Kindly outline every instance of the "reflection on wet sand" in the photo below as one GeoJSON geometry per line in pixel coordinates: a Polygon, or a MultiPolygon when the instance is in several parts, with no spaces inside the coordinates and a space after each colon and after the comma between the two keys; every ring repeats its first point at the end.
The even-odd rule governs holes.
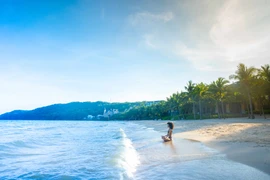
{"type": "Polygon", "coordinates": [[[166,146],[169,146],[171,150],[171,151],[173,154],[177,154],[176,148],[173,141],[167,141],[169,142],[164,142],[162,143],[166,146]]]}

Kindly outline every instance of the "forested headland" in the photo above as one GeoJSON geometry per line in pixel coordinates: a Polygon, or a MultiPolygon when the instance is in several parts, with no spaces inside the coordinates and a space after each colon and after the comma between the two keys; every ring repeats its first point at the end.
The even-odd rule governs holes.
{"type": "Polygon", "coordinates": [[[224,118],[233,117],[242,117],[246,116],[250,118],[255,118],[254,114],[258,114],[265,117],[265,114],[270,114],[270,68],[269,64],[259,67],[248,67],[243,64],[239,64],[236,69],[235,73],[231,75],[228,79],[221,77],[209,84],[203,82],[195,83],[191,81],[187,81],[184,91],[174,93],[162,101],[150,101],[129,103],[131,102],[121,103],[95,102],[74,102],[66,104],[57,104],[39,108],[28,111],[18,110],[0,115],[0,119],[11,120],[141,120],[166,119],[164,120],[193,119],[224,118]]]}

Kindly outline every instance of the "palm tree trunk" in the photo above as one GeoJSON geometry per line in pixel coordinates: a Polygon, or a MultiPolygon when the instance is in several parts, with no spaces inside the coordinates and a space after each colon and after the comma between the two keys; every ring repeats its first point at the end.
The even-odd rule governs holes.
{"type": "Polygon", "coordinates": [[[218,101],[216,101],[216,105],[218,116],[219,120],[220,118],[219,108],[218,105],[218,101]]]}
{"type": "Polygon", "coordinates": [[[252,102],[250,93],[248,93],[248,95],[250,107],[251,118],[254,119],[255,118],[253,112],[252,102]]]}
{"type": "Polygon", "coordinates": [[[195,102],[193,102],[193,111],[194,119],[196,119],[195,104],[195,102]]]}
{"type": "Polygon", "coordinates": [[[179,120],[182,118],[180,118],[181,116],[181,110],[179,106],[177,107],[179,120]]]}
{"type": "Polygon", "coordinates": [[[250,111],[248,102],[247,101],[245,102],[246,104],[248,114],[248,118],[252,117],[250,115],[250,111]]]}
{"type": "Polygon", "coordinates": [[[262,113],[265,120],[266,118],[264,111],[263,105],[262,101],[260,101],[262,113]]]}
{"type": "Polygon", "coordinates": [[[224,106],[223,101],[221,99],[222,112],[223,119],[225,119],[224,106]]]}
{"type": "Polygon", "coordinates": [[[200,116],[201,121],[202,119],[202,111],[201,100],[199,100],[199,104],[200,116]]]}

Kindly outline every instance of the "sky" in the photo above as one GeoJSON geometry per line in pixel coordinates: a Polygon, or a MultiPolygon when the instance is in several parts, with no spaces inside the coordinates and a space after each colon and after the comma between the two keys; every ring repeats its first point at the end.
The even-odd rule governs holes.
{"type": "Polygon", "coordinates": [[[270,63],[270,0],[264,0],[132,0],[56,0],[37,1],[33,0],[0,0],[0,114],[17,109],[29,110],[39,107],[57,103],[66,103],[74,101],[91,101],[124,102],[162,100],[176,92],[184,91],[184,87],[190,79],[195,83],[210,83],[220,77],[228,79],[229,75],[234,74],[239,63],[257,67],[270,63]]]}

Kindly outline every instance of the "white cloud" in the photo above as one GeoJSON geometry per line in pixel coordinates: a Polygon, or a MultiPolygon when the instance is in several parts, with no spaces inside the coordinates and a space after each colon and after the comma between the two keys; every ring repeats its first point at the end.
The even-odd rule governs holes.
{"type": "Polygon", "coordinates": [[[145,11],[147,12],[140,12],[129,16],[129,21],[131,25],[135,26],[135,25],[147,23],[152,22],[161,22],[165,23],[171,21],[174,17],[173,13],[171,12],[164,12],[159,14],[155,14],[145,11]]]}
{"type": "Polygon", "coordinates": [[[230,64],[232,63],[226,61],[226,57],[219,49],[215,48],[206,47],[194,48],[190,48],[185,45],[186,44],[179,43],[175,45],[175,46],[172,50],[175,54],[181,57],[185,58],[193,64],[195,68],[202,70],[209,71],[226,71],[231,68],[230,64]]]}
{"type": "Polygon", "coordinates": [[[217,17],[217,20],[215,24],[213,24],[209,33],[211,39],[213,43],[217,46],[222,48],[228,57],[228,60],[237,61],[243,59],[247,59],[261,57],[270,55],[266,48],[270,46],[270,37],[269,33],[270,29],[270,4],[265,1],[265,3],[254,1],[233,0],[226,2],[217,17]]]}
{"type": "MultiPolygon", "coordinates": [[[[147,36],[143,35],[146,47],[154,48],[167,53],[171,53],[177,55],[182,60],[184,59],[191,62],[197,69],[208,71],[231,71],[236,68],[236,65],[242,62],[249,66],[252,65],[259,66],[270,62],[270,53],[269,49],[270,45],[270,1],[258,0],[259,1],[245,0],[231,0],[229,1],[223,1],[219,2],[219,6],[213,5],[208,1],[197,2],[191,1],[183,7],[178,7],[180,14],[177,14],[175,9],[173,22],[167,27],[167,32],[163,30],[165,26],[159,25],[159,28],[153,28],[152,32],[147,31],[147,36]],[[172,35],[170,33],[175,26],[171,24],[177,24],[180,30],[172,35]],[[209,8],[200,10],[199,6],[209,8]],[[183,14],[186,16],[185,21],[183,21],[183,14]],[[181,35],[185,32],[185,36],[181,35]],[[191,9],[192,7],[197,10],[191,9]]],[[[132,21],[135,24],[149,18],[162,20],[161,16],[150,15],[147,13],[138,13],[132,21]]]]}

